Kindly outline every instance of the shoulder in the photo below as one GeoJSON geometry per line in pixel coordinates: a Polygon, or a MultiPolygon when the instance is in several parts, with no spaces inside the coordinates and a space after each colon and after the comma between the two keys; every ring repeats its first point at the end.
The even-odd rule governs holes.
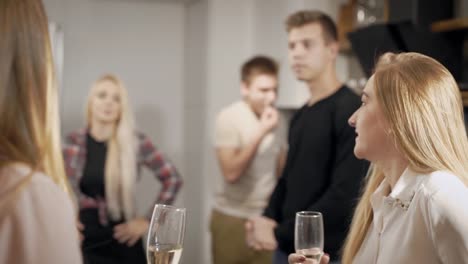
{"type": "Polygon", "coordinates": [[[19,262],[32,262],[32,258],[40,263],[79,263],[81,259],[77,232],[72,232],[75,225],[75,216],[71,198],[45,174],[38,172],[32,172],[30,168],[25,165],[15,164],[1,169],[0,174],[2,185],[0,192],[1,197],[5,194],[12,199],[7,207],[8,213],[3,215],[2,235],[13,244],[18,243],[21,247],[11,248],[11,252],[16,252],[19,258],[25,260],[19,262]],[[57,251],[58,246],[61,250],[57,251]]]}
{"type": "Polygon", "coordinates": [[[30,179],[19,194],[19,202],[26,204],[41,204],[49,206],[52,204],[61,204],[65,206],[71,206],[71,199],[51,178],[40,172],[33,172],[28,166],[20,164],[14,164],[9,166],[5,167],[0,170],[0,178],[1,186],[0,193],[10,192],[23,181],[30,177],[30,179]]]}
{"type": "Polygon", "coordinates": [[[307,108],[308,108],[308,104],[306,102],[305,104],[300,107],[300,108],[295,111],[294,112],[291,118],[290,125],[290,126],[294,123],[296,123],[299,118],[305,113],[307,108]]]}
{"type": "Polygon", "coordinates": [[[134,131],[135,135],[138,145],[140,149],[150,147],[150,148],[154,148],[154,145],[150,137],[149,137],[144,133],[140,131],[134,131]]]}
{"type": "Polygon", "coordinates": [[[437,171],[427,174],[426,179],[423,180],[422,187],[424,192],[426,196],[430,197],[440,195],[444,196],[447,195],[453,196],[457,195],[468,196],[468,190],[460,178],[452,173],[445,171],[437,171]]]}
{"type": "Polygon", "coordinates": [[[427,175],[427,177],[423,182],[421,186],[422,197],[427,208],[431,219],[434,224],[441,223],[453,223],[463,219],[468,219],[468,189],[460,179],[460,178],[449,172],[441,171],[437,171],[427,175]]]}
{"type": "Polygon", "coordinates": [[[10,213],[14,219],[19,219],[19,225],[28,226],[35,226],[43,224],[48,225],[40,228],[47,228],[51,227],[56,228],[57,224],[65,223],[68,227],[74,225],[74,211],[71,197],[49,177],[40,172],[33,172],[28,166],[20,164],[15,164],[2,168],[0,172],[1,185],[0,192],[1,196],[11,197],[12,204],[14,205],[10,213]]]}
{"type": "Polygon", "coordinates": [[[72,132],[66,135],[65,138],[62,148],[63,156],[64,154],[65,165],[69,165],[69,158],[78,157],[77,153],[78,154],[81,151],[86,149],[86,136],[87,130],[83,128],[72,132]]]}
{"type": "Polygon", "coordinates": [[[84,144],[84,143],[86,140],[86,131],[88,131],[84,128],[81,129],[77,130],[76,130],[69,133],[65,136],[65,143],[68,145],[79,145],[84,144]]]}
{"type": "Polygon", "coordinates": [[[337,94],[336,101],[336,105],[337,111],[349,115],[353,113],[359,108],[360,104],[360,99],[359,95],[355,93],[355,92],[345,85],[340,88],[340,89],[337,94]]]}
{"type": "Polygon", "coordinates": [[[246,117],[248,112],[247,105],[242,101],[237,101],[225,107],[218,112],[216,119],[215,126],[216,130],[221,130],[223,131],[227,129],[230,130],[234,128],[238,127],[242,124],[246,117]]]}
{"type": "Polygon", "coordinates": [[[241,101],[237,101],[235,102],[230,104],[221,109],[218,113],[217,117],[218,121],[220,119],[224,119],[236,117],[240,115],[243,115],[246,109],[247,104],[246,106],[245,102],[241,101]]]}
{"type": "Polygon", "coordinates": [[[354,129],[348,125],[348,120],[352,115],[359,107],[361,102],[359,97],[356,93],[346,86],[342,86],[335,96],[334,101],[332,113],[333,113],[334,125],[337,131],[347,131],[346,134],[349,135],[354,135],[354,129]]]}
{"type": "Polygon", "coordinates": [[[146,157],[151,154],[156,152],[159,151],[157,146],[155,144],[151,138],[144,133],[140,131],[135,131],[136,141],[136,151],[138,154],[138,158],[146,157]]]}

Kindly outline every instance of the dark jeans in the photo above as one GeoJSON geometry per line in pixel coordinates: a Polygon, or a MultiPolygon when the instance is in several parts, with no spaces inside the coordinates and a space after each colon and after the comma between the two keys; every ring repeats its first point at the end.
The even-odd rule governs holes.
{"type": "Polygon", "coordinates": [[[108,226],[103,226],[99,223],[98,218],[97,210],[93,209],[80,210],[80,220],[85,227],[83,232],[84,238],[82,245],[82,251],[85,264],[146,264],[146,255],[144,251],[143,244],[141,239],[134,245],[130,247],[125,244],[122,244],[113,238],[113,229],[115,225],[122,223],[122,221],[116,222],[110,222],[108,226]]]}
{"type": "Polygon", "coordinates": [[[281,250],[277,250],[274,252],[273,263],[271,264],[288,264],[288,255],[282,251],[281,250]]]}

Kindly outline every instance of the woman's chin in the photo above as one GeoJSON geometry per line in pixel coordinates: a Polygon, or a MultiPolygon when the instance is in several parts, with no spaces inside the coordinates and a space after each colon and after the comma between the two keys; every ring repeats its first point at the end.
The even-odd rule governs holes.
{"type": "Polygon", "coordinates": [[[362,149],[361,149],[357,146],[355,146],[354,151],[354,155],[359,159],[364,159],[364,155],[363,154],[362,149]]]}

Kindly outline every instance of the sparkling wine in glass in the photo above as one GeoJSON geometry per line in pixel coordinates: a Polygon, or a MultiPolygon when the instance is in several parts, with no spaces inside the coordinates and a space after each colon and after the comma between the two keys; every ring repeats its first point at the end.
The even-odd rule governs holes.
{"type": "Polygon", "coordinates": [[[185,229],[186,209],[177,207],[159,204],[156,204],[154,208],[148,235],[147,246],[147,256],[148,264],[178,264],[182,255],[183,243],[185,229]]]}
{"type": "Polygon", "coordinates": [[[323,255],[324,236],[323,221],[322,215],[320,212],[308,211],[302,211],[297,213],[296,212],[295,225],[295,247],[296,253],[304,255],[307,259],[312,260],[313,263],[320,263],[320,260],[323,255]]]}

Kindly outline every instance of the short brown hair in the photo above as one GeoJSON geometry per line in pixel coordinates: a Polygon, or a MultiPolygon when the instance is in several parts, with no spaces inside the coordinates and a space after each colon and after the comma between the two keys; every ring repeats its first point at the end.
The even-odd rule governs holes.
{"type": "Polygon", "coordinates": [[[247,61],[242,65],[241,72],[241,80],[244,82],[249,83],[254,75],[265,74],[277,76],[278,72],[278,66],[274,59],[266,56],[255,56],[247,61]]]}
{"type": "Polygon", "coordinates": [[[320,11],[314,10],[302,10],[292,14],[287,18],[285,23],[287,32],[290,32],[292,29],[304,26],[311,23],[317,23],[321,26],[325,42],[329,43],[330,42],[335,42],[338,40],[337,29],[336,25],[330,16],[320,11]]]}

